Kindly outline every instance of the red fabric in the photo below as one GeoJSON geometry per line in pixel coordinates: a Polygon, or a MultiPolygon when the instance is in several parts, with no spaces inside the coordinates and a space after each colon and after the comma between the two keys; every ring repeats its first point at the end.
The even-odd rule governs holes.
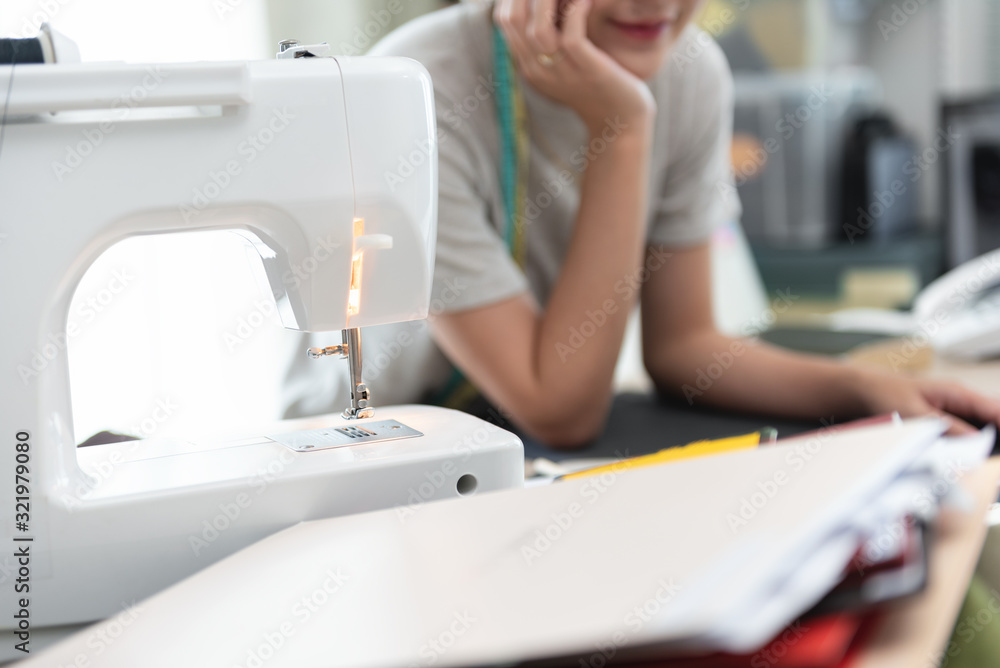
{"type": "Polygon", "coordinates": [[[855,664],[875,633],[881,619],[881,615],[877,614],[869,614],[863,621],[858,631],[845,656],[834,668],[849,668],[855,664]]]}
{"type": "Polygon", "coordinates": [[[837,614],[802,622],[797,622],[759,651],[749,655],[716,654],[698,657],[676,657],[664,659],[622,663],[614,662],[610,664],[619,668],[848,668],[855,659],[869,633],[870,620],[857,615],[837,614]]]}

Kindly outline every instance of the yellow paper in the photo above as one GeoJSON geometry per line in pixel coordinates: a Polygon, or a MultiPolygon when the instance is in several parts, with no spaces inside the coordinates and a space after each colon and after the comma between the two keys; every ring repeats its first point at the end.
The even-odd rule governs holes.
{"type": "Polygon", "coordinates": [[[760,444],[761,432],[754,433],[713,440],[696,441],[687,445],[663,450],[652,454],[627,459],[610,464],[587,469],[561,476],[560,480],[579,478],[610,472],[618,473],[622,471],[700,457],[702,457],[755,448],[760,444]]]}

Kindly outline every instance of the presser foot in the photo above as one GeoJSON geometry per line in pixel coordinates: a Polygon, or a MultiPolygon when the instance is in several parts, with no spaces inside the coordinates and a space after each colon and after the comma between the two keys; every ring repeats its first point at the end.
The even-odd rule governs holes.
{"type": "Polygon", "coordinates": [[[343,343],[337,345],[320,348],[315,347],[307,349],[307,355],[314,360],[333,355],[348,359],[351,382],[351,403],[342,413],[343,418],[352,420],[370,418],[374,416],[374,409],[370,404],[370,396],[368,388],[362,379],[362,363],[360,331],[356,328],[342,330],[343,343]]]}

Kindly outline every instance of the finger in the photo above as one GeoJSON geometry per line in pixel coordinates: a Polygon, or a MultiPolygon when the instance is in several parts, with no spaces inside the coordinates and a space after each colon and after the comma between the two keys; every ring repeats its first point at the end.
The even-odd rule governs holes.
{"type": "Polygon", "coordinates": [[[535,0],[533,11],[526,32],[529,44],[535,48],[537,53],[552,55],[559,50],[559,35],[556,27],[557,9],[557,0],[535,0]]]}
{"type": "Polygon", "coordinates": [[[900,415],[904,417],[935,417],[944,421],[947,426],[945,434],[949,436],[959,436],[971,433],[976,433],[976,429],[956,415],[950,410],[943,407],[943,401],[941,397],[922,397],[897,409],[900,415]]]}
{"type": "Polygon", "coordinates": [[[502,28],[508,24],[509,20],[510,6],[514,0],[496,0],[493,11],[493,19],[496,24],[502,28]]]}
{"type": "Polygon", "coordinates": [[[538,52],[527,43],[526,37],[515,28],[512,27],[509,31],[504,31],[504,36],[507,43],[508,49],[518,71],[524,75],[529,77],[537,73],[536,71],[539,67],[537,56],[538,52]]]}
{"type": "Polygon", "coordinates": [[[566,12],[562,36],[561,45],[567,56],[578,62],[587,60],[596,55],[597,48],[592,44],[587,36],[587,21],[591,5],[591,0],[570,0],[566,12]]]}
{"type": "Polygon", "coordinates": [[[977,433],[979,431],[970,424],[956,416],[944,413],[936,413],[937,416],[945,420],[949,424],[945,435],[952,436],[963,436],[977,433]]]}
{"type": "Polygon", "coordinates": [[[937,407],[950,413],[967,417],[985,423],[990,423],[1000,426],[1000,403],[994,399],[981,395],[961,385],[955,384],[949,384],[939,388],[938,396],[934,402],[937,407]]]}
{"type": "Polygon", "coordinates": [[[529,6],[533,0],[498,0],[494,10],[494,16],[496,21],[505,31],[510,30],[517,31],[523,33],[525,28],[529,10],[529,6]]]}
{"type": "Polygon", "coordinates": [[[969,390],[966,390],[967,395],[965,401],[968,407],[962,414],[975,419],[980,422],[1000,426],[1000,402],[990,398],[978,394],[969,390]]]}
{"type": "Polygon", "coordinates": [[[542,67],[538,59],[539,51],[528,43],[526,35],[513,24],[508,27],[501,27],[509,51],[517,70],[530,81],[537,82],[545,73],[546,68],[542,67]]]}

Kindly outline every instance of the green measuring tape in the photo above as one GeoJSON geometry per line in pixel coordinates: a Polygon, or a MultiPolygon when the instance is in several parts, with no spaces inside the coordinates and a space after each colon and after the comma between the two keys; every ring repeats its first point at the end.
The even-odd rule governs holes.
{"type": "MultiPolygon", "coordinates": [[[[523,270],[525,260],[524,219],[529,148],[526,111],[522,93],[517,81],[515,68],[506,43],[498,27],[494,23],[492,45],[495,86],[494,100],[497,119],[500,156],[500,181],[504,215],[502,236],[510,254],[523,270]]],[[[457,368],[453,368],[452,374],[445,386],[431,398],[431,403],[450,408],[460,409],[469,405],[479,394],[477,389],[457,368]]]]}
{"type": "Polygon", "coordinates": [[[525,109],[522,92],[517,83],[515,69],[505,41],[498,27],[493,25],[493,56],[495,75],[495,100],[500,142],[501,187],[504,207],[504,239],[512,256],[520,267],[524,268],[524,226],[523,216],[525,208],[527,166],[529,146],[525,109]]]}

